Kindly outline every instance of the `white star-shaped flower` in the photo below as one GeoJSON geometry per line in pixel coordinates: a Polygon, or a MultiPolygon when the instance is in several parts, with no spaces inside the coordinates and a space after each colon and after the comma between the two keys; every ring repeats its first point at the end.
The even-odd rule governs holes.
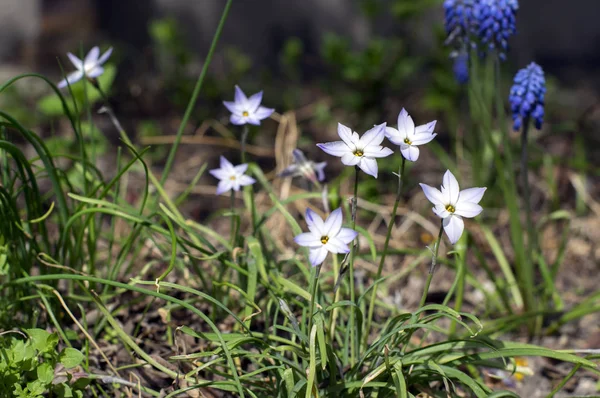
{"type": "Polygon", "coordinates": [[[385,135],[392,143],[400,146],[400,151],[405,159],[413,162],[417,160],[419,156],[419,150],[418,145],[422,145],[427,143],[434,139],[437,134],[432,133],[436,124],[436,120],[425,125],[421,125],[416,127],[412,118],[404,108],[403,108],[398,117],[398,129],[387,127],[385,135]]]}
{"type": "Polygon", "coordinates": [[[486,188],[471,188],[460,191],[459,185],[453,174],[448,169],[443,178],[443,183],[441,191],[428,185],[419,183],[429,201],[434,204],[433,212],[443,219],[443,228],[452,244],[455,244],[460,238],[464,229],[464,222],[462,217],[471,218],[477,216],[482,212],[483,208],[478,204],[482,198],[486,188]]]}
{"type": "Polygon", "coordinates": [[[269,117],[274,111],[274,109],[264,107],[260,105],[262,100],[263,92],[261,91],[247,98],[246,96],[239,86],[235,85],[235,96],[233,102],[223,101],[223,103],[227,109],[231,112],[230,120],[232,124],[239,125],[249,124],[256,125],[260,125],[260,121],[269,117]]]}
{"type": "Polygon", "coordinates": [[[377,178],[378,172],[378,167],[375,159],[389,156],[394,152],[390,149],[380,145],[385,137],[385,131],[386,123],[381,124],[376,126],[364,133],[362,137],[359,137],[358,133],[354,132],[349,128],[339,123],[338,126],[338,134],[343,141],[320,143],[316,145],[327,153],[334,156],[340,157],[343,164],[349,166],[357,166],[366,173],[377,178]]]}
{"type": "Polygon", "coordinates": [[[221,181],[218,184],[216,194],[219,195],[232,189],[235,191],[239,191],[242,186],[250,185],[256,182],[256,180],[244,174],[248,168],[248,164],[242,164],[234,166],[225,158],[221,155],[220,160],[220,168],[211,170],[208,172],[221,181]]]}
{"type": "Polygon", "coordinates": [[[309,247],[309,260],[312,266],[316,266],[323,263],[328,253],[349,253],[350,251],[348,244],[356,238],[357,232],[349,228],[342,228],[343,217],[341,208],[334,210],[324,222],[311,208],[307,208],[305,217],[310,232],[302,233],[298,235],[294,238],[295,242],[301,246],[309,247]]]}
{"type": "Polygon", "coordinates": [[[96,78],[104,73],[104,69],[102,66],[108,59],[112,53],[112,47],[108,49],[101,57],[99,47],[95,46],[88,52],[83,61],[71,53],[66,53],[70,60],[77,70],[67,75],[66,79],[60,81],[57,86],[59,88],[63,88],[67,86],[67,84],[71,85],[78,81],[84,77],[91,78],[96,78]]]}

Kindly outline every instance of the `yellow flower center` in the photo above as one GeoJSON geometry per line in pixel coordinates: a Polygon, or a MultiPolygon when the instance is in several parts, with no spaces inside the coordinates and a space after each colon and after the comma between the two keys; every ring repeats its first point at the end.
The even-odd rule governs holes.
{"type": "Polygon", "coordinates": [[[244,117],[248,117],[249,116],[249,112],[247,111],[243,111],[242,114],[244,117]]]}
{"type": "Polygon", "coordinates": [[[236,176],[230,176],[230,178],[229,179],[233,181],[237,180],[236,179],[236,176]]]}
{"type": "Polygon", "coordinates": [[[322,236],[321,239],[321,243],[325,245],[326,244],[328,243],[329,239],[329,237],[327,236],[322,236]]]}
{"type": "Polygon", "coordinates": [[[363,150],[357,149],[352,153],[356,156],[360,157],[364,156],[364,154],[363,150]]]}
{"type": "Polygon", "coordinates": [[[407,138],[405,138],[404,141],[405,144],[410,145],[413,143],[407,138]]]}
{"type": "Polygon", "coordinates": [[[445,208],[448,212],[453,213],[455,212],[455,207],[453,205],[448,204],[445,208]]]}

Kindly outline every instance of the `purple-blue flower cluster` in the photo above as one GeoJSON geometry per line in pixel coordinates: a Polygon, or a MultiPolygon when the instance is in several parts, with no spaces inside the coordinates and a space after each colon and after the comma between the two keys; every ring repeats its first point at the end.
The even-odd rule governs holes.
{"type": "Polygon", "coordinates": [[[520,130],[524,122],[531,118],[534,120],[535,127],[539,130],[542,126],[544,115],[544,98],[546,91],[546,84],[543,70],[540,66],[533,62],[525,68],[519,70],[514,79],[514,84],[511,89],[509,97],[513,120],[513,127],[515,131],[520,130]]]}
{"type": "MultiPolygon", "coordinates": [[[[508,51],[508,39],[516,33],[516,13],[518,9],[518,0],[479,0],[475,11],[478,22],[478,36],[482,44],[488,47],[489,51],[497,51],[499,56],[503,61],[506,57],[506,51],[508,51]]],[[[482,47],[481,51],[486,51],[482,47]]]]}
{"type": "Polygon", "coordinates": [[[445,0],[443,5],[445,14],[445,27],[448,37],[445,43],[451,45],[456,49],[451,55],[454,60],[454,70],[457,80],[461,83],[468,81],[468,65],[469,53],[471,49],[478,49],[480,56],[485,57],[489,51],[496,52],[501,61],[505,59],[508,48],[508,39],[516,33],[516,13],[518,9],[518,0],[445,0]]]}
{"type": "MultiPolygon", "coordinates": [[[[471,41],[471,36],[477,34],[477,28],[476,7],[479,0],[445,0],[443,5],[445,13],[445,27],[448,37],[446,44],[455,44],[465,50],[471,41]]],[[[474,46],[475,42],[470,44],[474,46]]]]}

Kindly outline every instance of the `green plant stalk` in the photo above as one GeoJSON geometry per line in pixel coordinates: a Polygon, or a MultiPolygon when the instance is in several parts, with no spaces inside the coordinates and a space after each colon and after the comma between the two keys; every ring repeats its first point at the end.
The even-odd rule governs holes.
{"type": "Polygon", "coordinates": [[[231,222],[230,224],[231,232],[230,230],[231,238],[231,245],[234,249],[237,242],[237,239],[235,227],[235,216],[234,218],[235,210],[235,191],[231,188],[230,195],[231,222]]]}
{"type": "Polygon", "coordinates": [[[423,294],[420,301],[419,308],[422,308],[425,304],[427,296],[433,276],[435,271],[435,266],[436,268],[438,254],[443,232],[443,219],[442,219],[438,236],[435,246],[434,252],[431,263],[427,279],[425,285],[424,289],[423,294]]]}
{"type": "Polygon", "coordinates": [[[397,211],[401,197],[401,193],[403,184],[406,159],[403,157],[398,179],[398,184],[397,193],[390,220],[387,232],[382,255],[379,264],[374,281],[375,285],[372,290],[368,311],[367,320],[365,325],[364,340],[364,346],[367,347],[369,334],[373,317],[377,291],[378,286],[378,282],[381,276],[389,245],[389,243],[395,222],[397,211]]]}
{"type": "Polygon", "coordinates": [[[528,233],[528,251],[530,259],[533,265],[535,256],[537,252],[538,244],[537,235],[533,221],[531,205],[531,193],[528,175],[528,135],[530,124],[530,118],[526,117],[523,121],[523,129],[521,135],[521,172],[524,201],[528,233]]]}
{"type": "MultiPolygon", "coordinates": [[[[94,128],[91,107],[88,94],[88,79],[93,80],[86,76],[84,71],[84,83],[83,87],[84,91],[84,107],[86,110],[86,116],[87,116],[91,147],[90,160],[93,165],[96,166],[97,157],[94,138],[94,128]]],[[[87,243],[89,259],[89,270],[90,274],[95,275],[96,271],[95,267],[96,261],[96,241],[99,231],[97,231],[95,217],[91,216],[89,221],[88,230],[88,236],[87,243]]],[[[87,171],[84,166],[83,169],[84,191],[86,195],[90,192],[88,190],[87,171]]],[[[83,54],[83,48],[81,48],[82,61],[84,59],[83,54]]],[[[80,124],[80,130],[81,128],[81,122],[80,124]]]]}
{"type": "Polygon", "coordinates": [[[241,161],[242,163],[246,163],[246,149],[249,132],[248,124],[244,124],[242,130],[240,145],[241,161]]]}
{"type": "MultiPolygon", "coordinates": [[[[350,333],[350,346],[351,350],[350,361],[352,367],[355,363],[356,357],[358,354],[358,344],[355,325],[356,324],[355,311],[351,310],[350,313],[350,317],[349,321],[351,330],[350,333]]],[[[349,277],[350,301],[355,304],[355,293],[354,264],[358,242],[358,235],[351,249],[350,261],[348,266],[350,271],[348,271],[349,277]]],[[[357,200],[359,176],[359,168],[355,165],[355,177],[352,204],[352,229],[355,231],[357,214],[357,200]]]]}
{"type": "Polygon", "coordinates": [[[311,332],[312,328],[313,322],[314,309],[318,287],[318,280],[320,273],[322,264],[320,264],[313,268],[314,276],[311,281],[311,287],[310,289],[311,293],[309,310],[308,317],[308,327],[307,331],[311,332]]]}
{"type": "Polygon", "coordinates": [[[176,153],[182,139],[184,131],[192,112],[194,109],[201,89],[206,75],[227,17],[233,0],[227,0],[222,14],[202,69],[195,86],[191,97],[178,130],[174,141],[168,156],[159,185],[164,185],[172,167],[176,153]]]}
{"type": "MultiPolygon", "coordinates": [[[[331,342],[335,340],[336,323],[337,317],[339,313],[339,308],[337,307],[332,310],[330,318],[329,329],[331,342]]],[[[339,277],[339,261],[337,255],[333,255],[333,275],[339,277]]],[[[339,302],[340,291],[338,288],[334,293],[334,298],[332,304],[339,302]]]]}
{"type": "MultiPolygon", "coordinates": [[[[523,241],[523,234],[518,205],[516,202],[517,193],[514,172],[512,168],[513,163],[510,136],[504,118],[505,114],[501,86],[500,62],[498,58],[495,64],[496,94],[496,109],[500,127],[503,137],[505,148],[504,152],[506,159],[505,165],[506,169],[501,177],[509,176],[506,179],[506,189],[503,189],[510,215],[509,219],[511,235],[517,261],[517,272],[524,301],[524,308],[526,312],[530,312],[536,309],[533,291],[534,287],[534,271],[533,258],[528,258],[523,241]]],[[[533,333],[533,327],[534,321],[529,324],[529,331],[533,333]]],[[[501,178],[502,182],[505,178],[501,178]]]]}

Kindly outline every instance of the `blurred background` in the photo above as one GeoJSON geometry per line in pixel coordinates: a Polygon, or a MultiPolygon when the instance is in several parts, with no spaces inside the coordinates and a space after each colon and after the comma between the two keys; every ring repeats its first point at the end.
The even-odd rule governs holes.
{"type": "MultiPolygon", "coordinates": [[[[304,134],[314,139],[335,120],[342,120],[360,130],[382,120],[393,121],[402,105],[430,119],[438,118],[440,130],[456,128],[465,91],[454,79],[449,49],[443,45],[444,39],[442,0],[237,0],[233,4],[192,121],[197,128],[206,118],[215,118],[227,124],[227,113],[220,102],[233,96],[233,84],[240,84],[247,93],[265,90],[265,103],[281,112],[310,106],[310,117],[322,124],[304,126],[304,134]]],[[[40,72],[57,81],[61,79],[61,65],[68,72],[72,69],[65,52],[86,53],[94,44],[105,50],[112,45],[115,50],[110,62],[114,66],[105,77],[113,104],[126,128],[137,136],[173,134],[192,91],[225,4],[224,0],[0,0],[0,77],[3,81],[22,72],[40,72]]],[[[518,33],[510,41],[511,49],[504,69],[506,91],[515,72],[533,60],[542,65],[549,77],[549,89],[546,126],[553,132],[584,134],[590,141],[581,143],[598,148],[597,127],[600,80],[600,27],[596,19],[600,12],[600,0],[570,0],[566,8],[564,0],[521,0],[518,18],[518,33]]],[[[19,84],[10,97],[4,96],[0,105],[15,114],[24,113],[31,127],[58,120],[62,113],[55,100],[39,101],[40,96],[49,95],[45,85],[32,82],[19,84]],[[38,110],[33,118],[23,102],[38,110]]]]}
{"type": "MultiPolygon", "coordinates": [[[[148,64],[156,39],[156,23],[172,21],[185,46],[200,56],[205,54],[224,5],[222,0],[0,0],[0,22],[3,28],[0,40],[0,56],[3,64],[22,64],[32,67],[52,64],[56,55],[72,49],[82,43],[87,47],[92,43],[110,43],[121,49],[129,61],[148,64]]],[[[319,56],[325,35],[334,33],[347,39],[353,49],[363,49],[376,37],[405,37],[423,55],[437,48],[435,34],[442,22],[441,0],[306,0],[299,2],[271,0],[242,0],[234,2],[221,43],[223,47],[233,46],[243,50],[255,66],[267,66],[275,73],[280,71],[280,57],[291,39],[299,39],[306,64],[314,66],[304,73],[313,74],[318,72],[318,62],[311,58],[319,56]]],[[[600,12],[600,2],[593,0],[571,0],[566,8],[564,0],[528,0],[519,2],[518,35],[512,43],[513,51],[512,60],[520,64],[534,58],[552,73],[565,78],[576,78],[568,73],[577,69],[593,71],[600,57],[600,30],[596,19],[600,12]]],[[[137,65],[139,69],[154,65],[137,65]]]]}

